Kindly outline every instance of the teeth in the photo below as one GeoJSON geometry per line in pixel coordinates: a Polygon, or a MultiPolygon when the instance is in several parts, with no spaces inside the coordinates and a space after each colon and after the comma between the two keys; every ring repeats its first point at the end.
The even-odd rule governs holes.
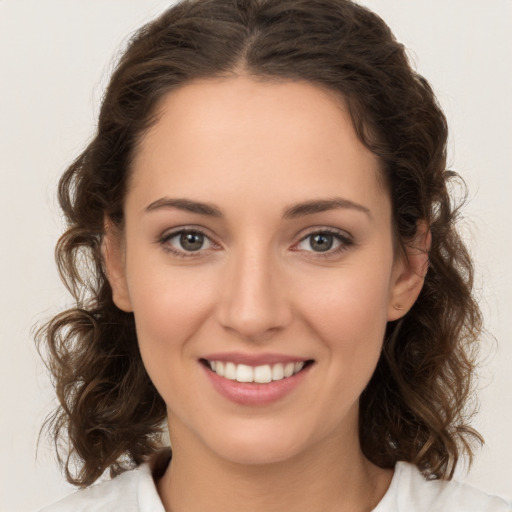
{"type": "Polygon", "coordinates": [[[296,362],[294,366],[294,373],[297,373],[303,368],[305,363],[303,362],[296,362]]]}
{"type": "Polygon", "coordinates": [[[290,377],[303,369],[305,362],[288,363],[284,365],[280,363],[272,365],[263,365],[254,367],[242,364],[237,365],[232,362],[212,361],[208,361],[210,368],[217,374],[230,380],[235,380],[239,382],[248,383],[254,382],[259,383],[267,383],[280,380],[290,377]]]}
{"type": "MultiPolygon", "coordinates": [[[[236,378],[235,376],[230,380],[236,380],[239,382],[253,382],[254,373],[252,367],[243,364],[239,364],[236,368],[236,378]]],[[[227,364],[233,364],[232,362],[227,364]]]]}
{"type": "Polygon", "coordinates": [[[224,377],[231,380],[235,380],[236,378],[236,368],[233,362],[226,362],[224,366],[224,377]]]}
{"type": "Polygon", "coordinates": [[[295,364],[293,363],[287,363],[284,368],[284,377],[286,378],[292,376],[294,372],[295,364]]]}
{"type": "Polygon", "coordinates": [[[261,383],[267,383],[272,381],[272,370],[270,366],[269,365],[265,365],[263,366],[259,366],[254,369],[254,382],[261,383]]]}
{"type": "Polygon", "coordinates": [[[272,380],[280,380],[284,378],[284,369],[282,364],[277,364],[272,367],[272,380]]]}

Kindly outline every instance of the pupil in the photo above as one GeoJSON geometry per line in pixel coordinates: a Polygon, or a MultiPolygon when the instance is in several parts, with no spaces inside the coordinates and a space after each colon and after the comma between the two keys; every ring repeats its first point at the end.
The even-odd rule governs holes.
{"type": "Polygon", "coordinates": [[[318,234],[313,236],[310,242],[310,245],[312,249],[319,252],[323,252],[328,250],[332,247],[333,243],[333,236],[324,234],[318,234]]]}
{"type": "Polygon", "coordinates": [[[202,248],[204,238],[202,234],[196,233],[183,233],[180,238],[180,243],[185,250],[192,251],[196,251],[202,248]]]}

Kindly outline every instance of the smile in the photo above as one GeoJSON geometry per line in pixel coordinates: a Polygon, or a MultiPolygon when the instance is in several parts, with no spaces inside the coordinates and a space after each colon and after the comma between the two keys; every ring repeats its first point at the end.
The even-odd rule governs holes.
{"type": "Polygon", "coordinates": [[[296,362],[269,364],[254,366],[243,364],[237,364],[233,362],[204,360],[209,368],[218,375],[227,379],[243,383],[258,383],[263,384],[288,378],[300,372],[307,363],[306,361],[296,362]]]}
{"type": "Polygon", "coordinates": [[[313,359],[304,359],[282,354],[244,354],[233,352],[211,354],[199,360],[209,381],[217,392],[230,401],[243,406],[267,406],[282,399],[294,392],[307,377],[315,363],[313,359]]]}

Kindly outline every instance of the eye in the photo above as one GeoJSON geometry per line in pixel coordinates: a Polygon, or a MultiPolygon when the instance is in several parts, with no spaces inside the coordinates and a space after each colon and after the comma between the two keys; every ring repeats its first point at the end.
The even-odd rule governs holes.
{"type": "Polygon", "coordinates": [[[214,245],[208,236],[201,231],[196,229],[180,229],[180,230],[165,234],[159,241],[165,250],[181,257],[193,256],[193,253],[212,248],[214,245]]]}
{"type": "Polygon", "coordinates": [[[323,230],[308,234],[296,246],[298,250],[323,254],[323,255],[328,256],[335,255],[345,250],[350,246],[353,245],[353,241],[347,236],[339,232],[335,232],[328,230],[323,230]]]}
{"type": "Polygon", "coordinates": [[[332,234],[322,233],[317,233],[319,234],[309,235],[307,238],[309,246],[313,251],[318,252],[324,252],[330,250],[333,246],[335,242],[335,238],[332,234]]]}
{"type": "Polygon", "coordinates": [[[203,247],[205,240],[203,233],[186,232],[178,235],[172,238],[171,241],[175,238],[179,240],[179,244],[185,251],[195,251],[199,250],[203,247]]]}

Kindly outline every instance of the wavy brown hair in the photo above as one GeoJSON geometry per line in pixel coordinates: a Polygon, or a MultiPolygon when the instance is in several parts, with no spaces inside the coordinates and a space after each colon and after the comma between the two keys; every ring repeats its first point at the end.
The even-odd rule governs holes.
{"type": "Polygon", "coordinates": [[[119,310],[112,301],[112,292],[105,274],[101,249],[106,218],[123,229],[123,206],[131,162],[143,134],[155,121],[156,106],[165,94],[199,78],[247,75],[261,79],[302,80],[338,94],[348,107],[359,139],[380,159],[384,180],[391,196],[397,245],[403,249],[414,240],[419,220],[428,222],[432,236],[428,271],[421,294],[412,309],[402,319],[388,324],[383,351],[375,372],[360,399],[360,440],[365,456],[380,467],[392,468],[398,460],[413,462],[429,478],[450,478],[462,453],[471,456],[471,441],[482,439],[468,424],[467,404],[472,388],[477,341],[481,328],[481,314],[472,293],[473,273],[471,258],[454,226],[459,210],[449,195],[449,182],[458,176],[446,168],[447,123],[428,82],[411,68],[404,49],[380,17],[349,0],[183,0],[135,33],[118,63],[105,94],[94,139],[63,175],[59,184],[59,200],[69,226],[57,244],[56,257],[61,275],[77,305],[53,318],[38,332],[61,406],[48,421],[69,481],[82,487],[93,483],[108,467],[114,475],[145,460],[162,445],[161,436],[167,409],[144,369],[138,347],[133,315],[119,310]]]}

